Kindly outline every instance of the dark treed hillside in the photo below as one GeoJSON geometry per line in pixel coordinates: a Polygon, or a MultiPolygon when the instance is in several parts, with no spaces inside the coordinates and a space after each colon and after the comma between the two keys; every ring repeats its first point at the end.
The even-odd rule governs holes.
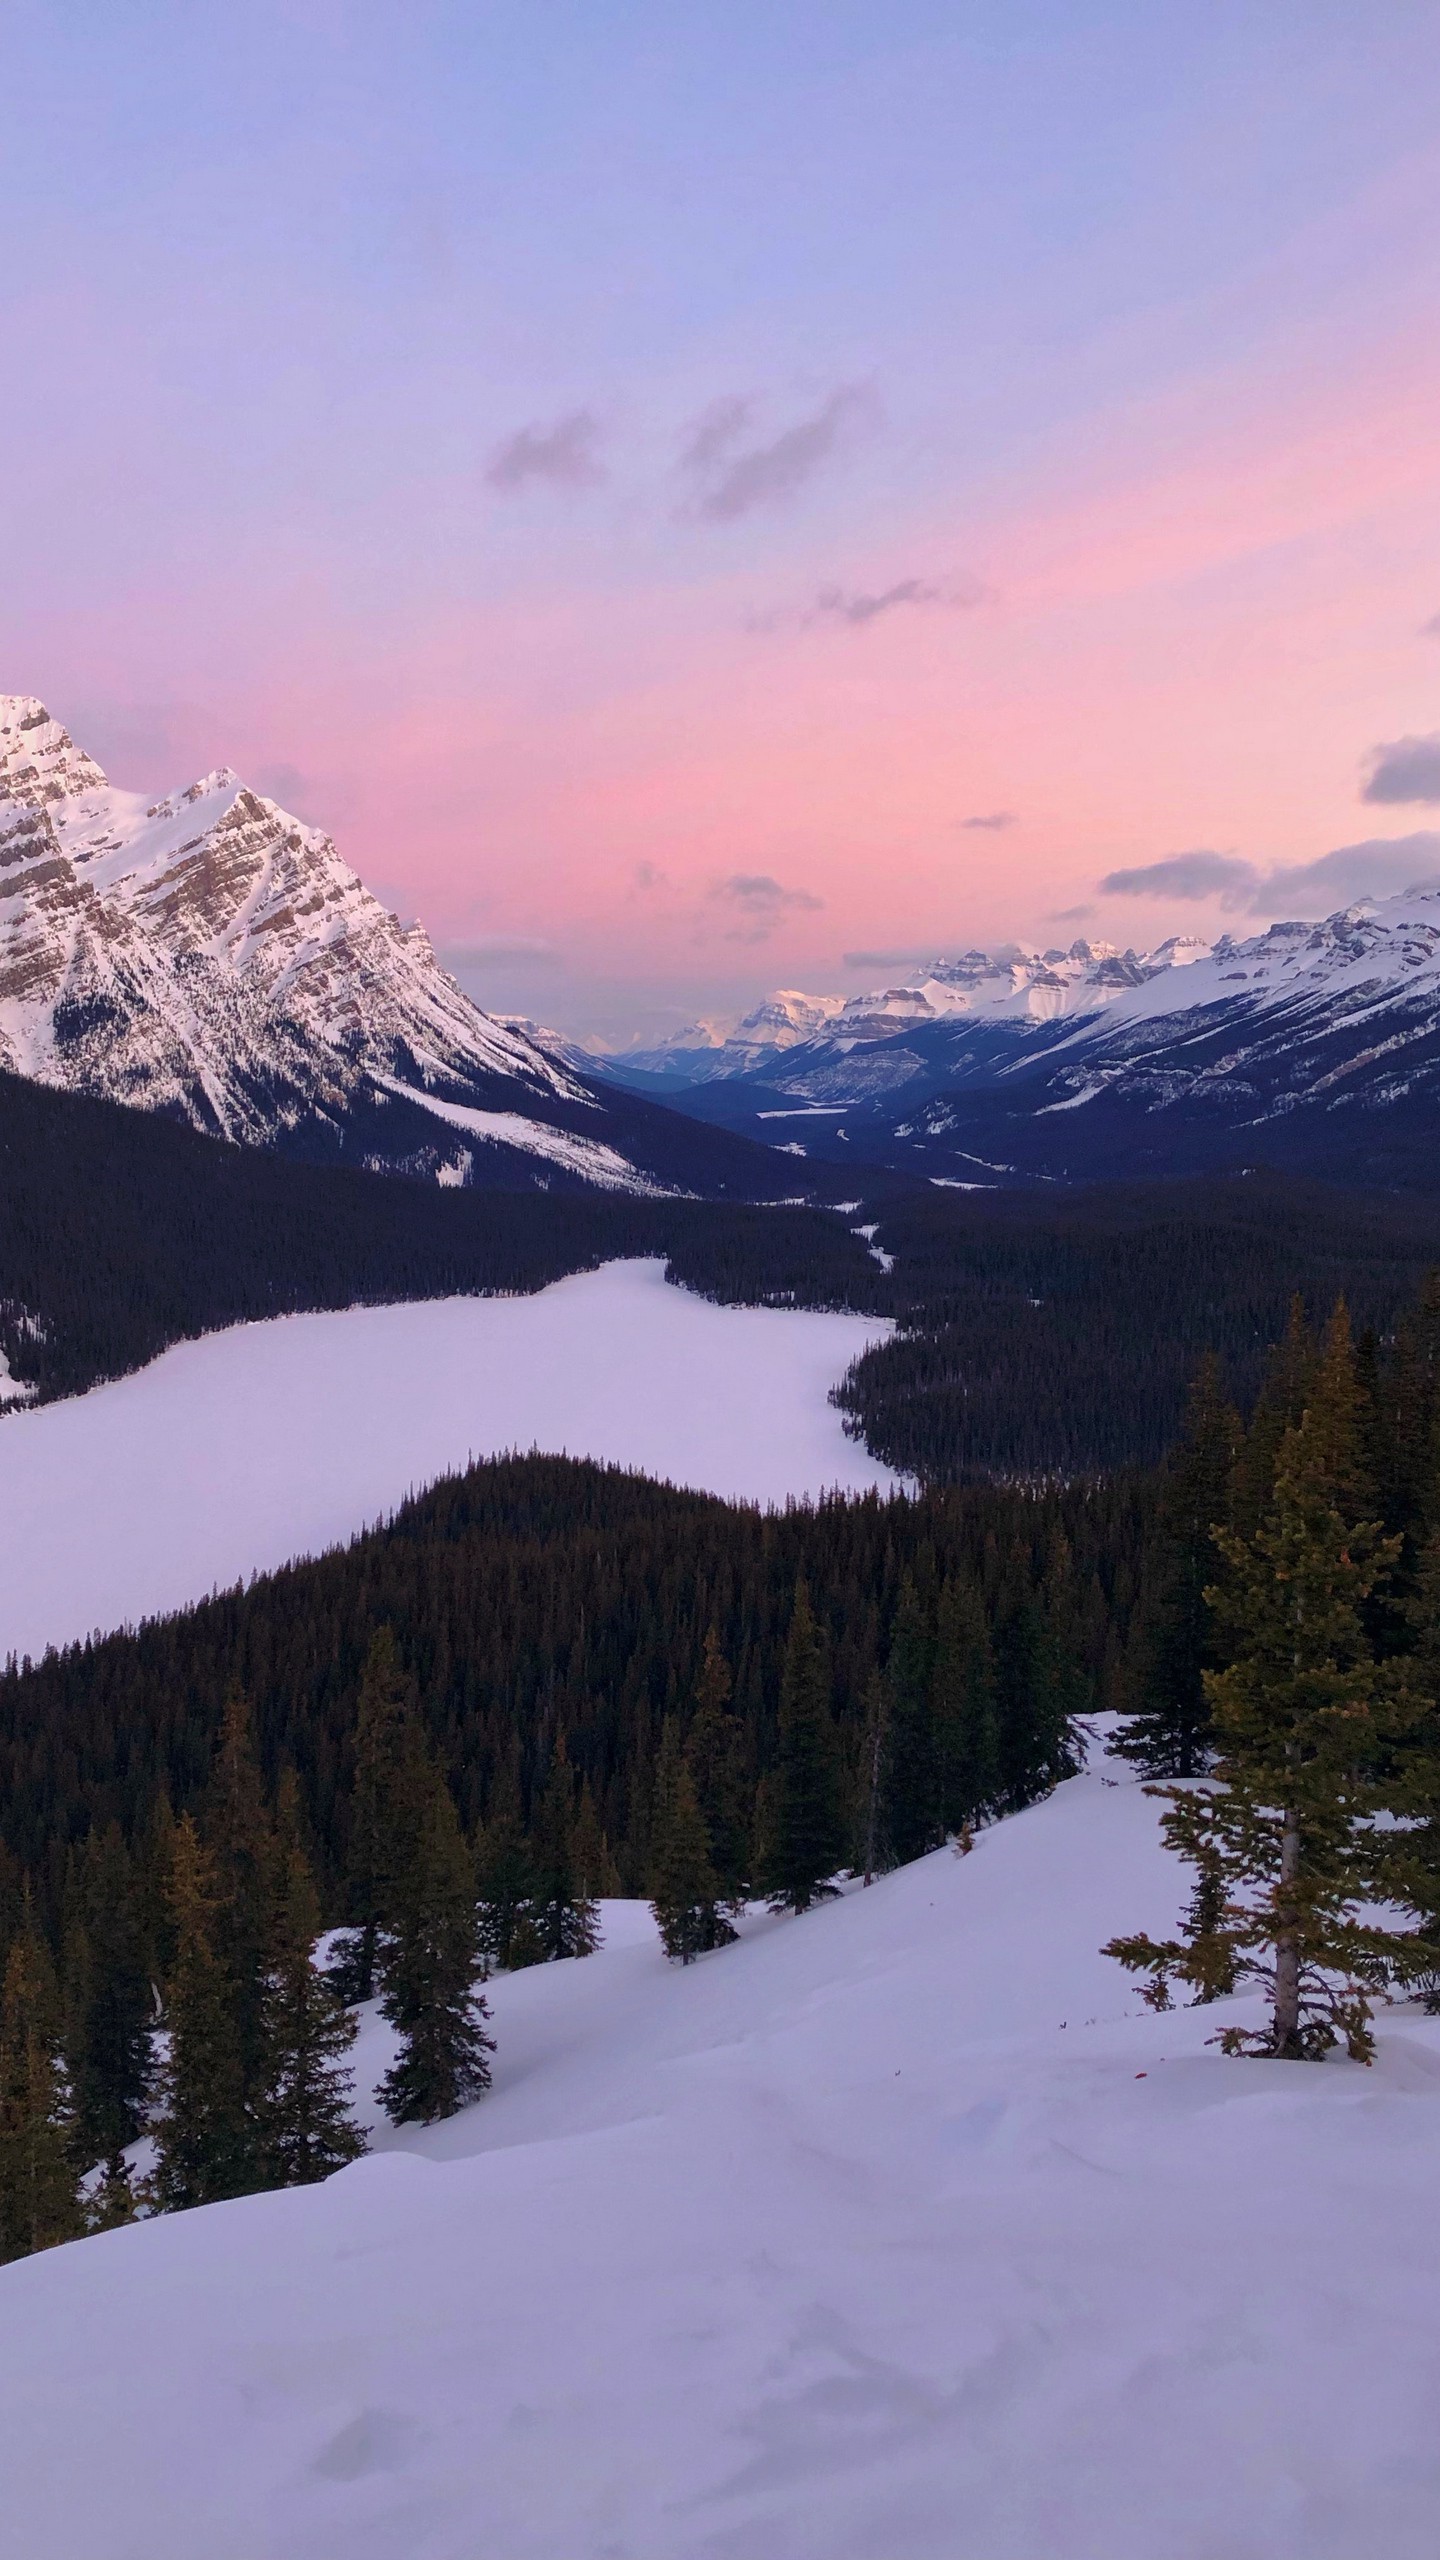
{"type": "Polygon", "coordinates": [[[803,1302],[872,1309],[889,1304],[884,1276],[843,1222],[827,1211],[636,1198],[606,1193],[471,1192],[300,1164],[205,1137],[164,1119],[0,1074],[0,1343],[15,1373],[49,1396],[71,1393],[142,1364],[171,1342],[226,1324],[294,1311],[485,1290],[527,1290],[622,1254],[671,1254],[677,1276],[710,1295],[749,1302],[803,1302]]]}
{"type": "Polygon", "coordinates": [[[173,1619],[66,1653],[0,1679],[0,1824],[9,1858],[31,1870],[53,1915],[60,1907],[67,1845],[112,1820],[143,1854],[163,1798],[176,1814],[202,1800],[228,1685],[238,1680],[252,1699],[268,1773],[293,1762],[331,1907],[346,1855],[356,1699],[367,1650],[376,1628],[391,1625],[467,1828],[485,1821],[517,1755],[522,1808],[531,1814],[559,1741],[590,1790],[627,1890],[644,1889],[650,1783],[667,1714],[689,1725],[712,1627],[729,1666],[746,1805],[772,1763],[782,1657],[801,1578],[832,1650],[835,1712],[853,1783],[870,1676],[886,1659],[907,1573],[932,1653],[948,1589],[956,1695],[993,1704],[995,1769],[983,1788],[996,1802],[1024,1800],[1058,1775],[1067,1718],[1109,1697],[1130,1606],[1140,1534],[1133,1487],[1042,1497],[982,1489],[883,1503],[873,1498],[769,1515],[572,1461],[532,1459],[481,1466],[406,1506],[391,1527],[173,1619]]]}
{"type": "Polygon", "coordinates": [[[871,1450],[898,1468],[930,1482],[1068,1476],[1157,1461],[1179,1432],[1188,1384],[1207,1350],[1220,1354],[1232,1392],[1248,1402],[1296,1291],[1315,1309],[1345,1293],[1358,1329],[1388,1330],[1440,1254],[1440,1203],[1385,1194],[1360,1195],[1260,1174],[1221,1180],[976,1194],[926,1189],[878,1210],[879,1241],[893,1256],[899,1334],[860,1362],[841,1398],[871,1450]]]}

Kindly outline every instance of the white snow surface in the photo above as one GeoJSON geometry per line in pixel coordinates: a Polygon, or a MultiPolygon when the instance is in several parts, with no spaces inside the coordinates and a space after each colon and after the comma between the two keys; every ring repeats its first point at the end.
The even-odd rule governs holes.
{"type": "MultiPolygon", "coordinates": [[[[1440,2491],[1440,2024],[1404,2008],[1384,2019],[1375,2069],[1228,2061],[1206,2040],[1247,2001],[1154,2017],[1098,1946],[1113,1930],[1171,1923],[1181,1882],[1143,1790],[1100,1769],[1022,1815],[799,1920],[752,1920],[741,1943],[681,1972],[665,1967],[644,1910],[610,1904],[602,1953],[493,1984],[495,2089],[450,2124],[403,2136],[318,2189],[259,2197],[121,2231],[0,2270],[0,2554],[7,2560],[715,2560],[1433,2560],[1440,2491]]],[[[385,2056],[369,2028],[359,2050],[368,2085],[385,2056]]]]}
{"type": "Polygon", "coordinates": [[[772,1505],[829,1490],[894,1489],[898,1480],[846,1434],[828,1393],[862,1351],[889,1332],[887,1322],[835,1313],[722,1307],[665,1282],[661,1261],[630,1261],[571,1277],[531,1296],[468,1298],[294,1316],[233,1328],[170,1349],[141,1372],[0,1424],[0,1657],[43,1650],[190,1604],[210,1591],[344,1541],[428,1483],[477,1459],[531,1449],[610,1461],[715,1494],[772,1505]]]}

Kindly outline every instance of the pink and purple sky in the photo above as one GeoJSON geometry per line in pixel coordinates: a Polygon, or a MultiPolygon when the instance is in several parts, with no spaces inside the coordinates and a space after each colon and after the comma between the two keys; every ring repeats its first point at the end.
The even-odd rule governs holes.
{"type": "Polygon", "coordinates": [[[247,0],[11,0],[0,181],[6,399],[0,405],[0,689],[39,693],[125,785],[159,791],[222,761],[322,825],[387,901],[421,918],[478,999],[616,1041],[750,1002],[771,984],[854,989],[956,945],[1242,929],[1440,872],[1440,5],[1423,0],[861,0],[247,0]]]}

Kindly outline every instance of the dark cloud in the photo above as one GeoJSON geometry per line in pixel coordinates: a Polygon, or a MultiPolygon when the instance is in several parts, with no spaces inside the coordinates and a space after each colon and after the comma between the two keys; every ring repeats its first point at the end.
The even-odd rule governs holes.
{"type": "Polygon", "coordinates": [[[845,952],[842,956],[846,969],[885,969],[926,965],[933,962],[935,955],[933,951],[911,950],[865,950],[845,952]]]}
{"type": "Polygon", "coordinates": [[[1440,639],[1440,613],[1437,613],[1421,626],[1421,635],[1440,639]]]}
{"type": "Polygon", "coordinates": [[[820,590],[808,620],[834,619],[862,628],[898,608],[909,606],[939,607],[951,610],[972,609],[983,601],[987,592],[981,580],[965,577],[935,583],[911,576],[877,592],[847,591],[835,586],[820,590]]]}
{"type": "Polygon", "coordinates": [[[1273,866],[1267,873],[1240,857],[1201,850],[1174,856],[1149,865],[1110,873],[1097,884],[1103,894],[1197,900],[1216,898],[1225,909],[1276,917],[1316,909],[1329,910],[1365,899],[1385,897],[1432,881],[1440,875],[1440,833],[1424,830],[1399,838],[1370,839],[1333,849],[1308,864],[1273,866]]]}
{"type": "Polygon", "coordinates": [[[805,890],[787,889],[770,875],[735,873],[716,883],[710,893],[712,899],[730,907],[743,919],[728,931],[726,939],[755,943],[766,940],[788,913],[820,911],[825,901],[805,890]]]}
{"type": "Polygon", "coordinates": [[[1110,872],[1097,883],[1100,892],[1107,895],[1171,897],[1189,901],[1218,897],[1228,909],[1248,905],[1260,883],[1261,875],[1255,866],[1242,858],[1205,849],[1194,849],[1147,865],[1110,872]]]}
{"type": "Polygon", "coordinates": [[[1095,910],[1093,904],[1086,902],[1066,909],[1052,912],[1049,920],[1064,923],[1081,922],[1093,917],[1095,910]]]}
{"type": "Polygon", "coordinates": [[[1373,749],[1369,758],[1369,774],[1361,796],[1369,803],[1393,804],[1440,803],[1440,733],[1423,736],[1408,736],[1373,749]]]}
{"type": "Polygon", "coordinates": [[[562,417],[549,426],[527,425],[502,442],[494,451],[484,474],[488,485],[511,493],[534,482],[574,489],[595,485],[606,476],[597,454],[601,432],[598,420],[588,409],[580,409],[562,417]]]}
{"type": "Polygon", "coordinates": [[[666,888],[669,884],[668,875],[649,860],[641,860],[634,865],[632,876],[632,894],[647,894],[666,888]]]}
{"type": "Polygon", "coordinates": [[[1017,813],[1004,810],[991,813],[972,815],[959,822],[962,829],[968,831],[1002,831],[1018,823],[1017,813]]]}
{"type": "Polygon", "coordinates": [[[814,413],[770,440],[751,441],[754,405],[750,400],[732,395],[717,401],[694,422],[681,447],[681,465],[695,483],[694,512],[713,522],[731,522],[758,508],[781,503],[797,495],[836,451],[876,413],[874,395],[859,385],[837,387],[814,413]]]}

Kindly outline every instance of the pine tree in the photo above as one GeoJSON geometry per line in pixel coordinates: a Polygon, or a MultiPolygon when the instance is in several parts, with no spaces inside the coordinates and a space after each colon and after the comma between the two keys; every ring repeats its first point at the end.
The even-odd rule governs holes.
{"type": "Polygon", "coordinates": [[[706,1832],[721,1901],[733,1908],[743,1905],[750,1879],[751,1845],[745,1773],[745,1738],[742,1723],[731,1707],[732,1677],[715,1627],[707,1633],[693,1716],[686,1743],[686,1754],[706,1832]]]}
{"type": "Polygon", "coordinates": [[[293,1772],[285,1772],[277,1800],[276,1867],[262,2007],[265,2065],[262,2117],[265,2171],[269,2184],[298,2185],[321,2180],[365,2151],[365,2138],[349,2113],[354,2074],[346,2064],[359,2024],[313,1959],[320,1917],[313,1876],[303,1844],[293,1772]]]}
{"type": "Polygon", "coordinates": [[[886,1671],[889,1711],[883,1789],[883,1828],[894,1862],[907,1863],[938,1845],[943,1836],[939,1772],[933,1718],[934,1644],[921,1607],[913,1576],[907,1572],[902,1583],[886,1671]]]}
{"type": "Polygon", "coordinates": [[[1206,1593],[1221,1575],[1221,1559],[1213,1533],[1228,1524],[1232,1479],[1242,1434],[1239,1418],[1225,1396],[1218,1362],[1211,1355],[1203,1362],[1192,1389],[1182,1439],[1167,1466],[1158,1501],[1136,1639],[1138,1702],[1114,1748],[1139,1764],[1148,1775],[1189,1778],[1200,1774],[1208,1760],[1210,1717],[1203,1674],[1216,1666],[1213,1619],[1206,1593]]]}
{"type": "Polygon", "coordinates": [[[590,1955],[602,1941],[595,1899],[583,1891],[576,1867],[574,1832],[575,1787],[562,1736],[557,1742],[550,1772],[538,1808],[533,1837],[534,1891],[530,1915],[545,1962],[590,1955]]]}
{"type": "Polygon", "coordinates": [[[8,1956],[0,1998],[0,2263],[79,2237],[85,2227],[73,2146],[73,2119],[63,2055],[61,2002],[50,1958],[27,1904],[8,1956]]]}
{"type": "Polygon", "coordinates": [[[736,1932],[720,1908],[720,1890],[710,1853],[708,1835],[688,1762],[681,1751],[675,1719],[666,1719],[657,1766],[651,1830],[651,1900],[666,1955],[688,1966],[699,1955],[734,1940],[736,1932]]]}
{"type": "Polygon", "coordinates": [[[80,1863],[76,1901],[66,1952],[67,2049],[75,2097],[77,2151],[87,2163],[113,2157],[140,2137],[153,2073],[154,1996],[132,1864],[118,1825],[113,1822],[88,1839],[80,1863]]]}
{"type": "Polygon", "coordinates": [[[946,1833],[957,1833],[994,1810],[1000,1793],[995,1664],[982,1595],[977,1587],[953,1577],[943,1586],[939,1604],[933,1680],[933,1713],[940,1772],[941,1809],[946,1833]]]}
{"type": "Polygon", "coordinates": [[[782,1676],[777,1751],[764,1883],[773,1909],[801,1913],[836,1890],[830,1880],[846,1856],[847,1840],[838,1746],[832,1711],[832,1680],[827,1643],[815,1620],[803,1582],[797,1586],[782,1676]]]}
{"type": "Polygon", "coordinates": [[[403,1670],[392,1627],[379,1627],[367,1653],[357,1704],[347,1872],[348,1918],[353,1925],[337,1947],[332,1970],[337,1988],[347,2000],[358,2004],[374,1998],[382,1973],[386,1936],[393,1918],[397,1876],[409,1859],[412,1844],[402,1836],[415,1793],[415,1760],[420,1747],[413,1686],[403,1670]]]}
{"type": "Polygon", "coordinates": [[[165,2018],[169,2046],[159,2079],[162,2110],[155,2127],[157,2148],[156,2193],[162,2209],[178,2209],[250,2192],[263,2182],[260,2124],[247,2095],[245,2058],[238,2024],[239,2003],[220,1937],[221,1915],[213,1863],[188,1813],[175,1828],[169,1900],[174,1953],[166,1989],[165,2018]]]}
{"type": "Polygon", "coordinates": [[[521,1815],[519,1784],[518,1751],[513,1751],[497,1782],[490,1814],[480,1833],[477,1862],[480,1944],[487,1966],[519,1970],[524,1964],[541,1960],[539,1940],[529,1915],[535,1892],[534,1868],[521,1815]]]}
{"type": "Polygon", "coordinates": [[[594,1904],[604,1897],[620,1894],[620,1878],[601,1827],[591,1788],[587,1779],[582,1781],[572,1835],[572,1856],[578,1893],[582,1901],[594,1904]]]}
{"type": "Polygon", "coordinates": [[[238,2056],[243,2103],[249,2119],[258,2123],[267,2069],[263,2015],[271,1910],[274,1842],[255,1743],[249,1698],[235,1685],[226,1700],[217,1759],[206,1801],[205,1838],[213,1878],[215,1944],[223,1952],[233,2036],[238,2056]]]}
{"type": "Polygon", "coordinates": [[[479,1988],[482,1970],[474,1870],[449,1789],[435,1768],[428,1769],[412,1853],[398,1890],[392,1945],[388,1957],[381,2009],[401,2038],[397,2058],[376,2093],[394,2123],[433,2123],[469,2104],[489,2086],[493,2041],[484,2030],[489,2009],[479,1988]]]}
{"type": "Polygon", "coordinates": [[[859,1775],[859,1788],[862,1882],[868,1888],[888,1862],[882,1830],[883,1796],[890,1709],[888,1685],[882,1673],[875,1671],[866,1687],[859,1775]]]}
{"type": "Polygon", "coordinates": [[[1203,1998],[1232,1982],[1262,1981],[1270,1998],[1270,2026],[1258,2035],[1227,2028],[1224,2048],[1298,2059],[1318,2057],[1342,2035],[1353,2057],[1369,2060],[1371,1999],[1386,1980],[1421,1960],[1424,1932],[1377,1926],[1366,1906],[1405,1905],[1404,1846],[1382,1817],[1420,1813],[1435,1800],[1436,1770],[1427,1746],[1434,1705],[1408,1683],[1404,1665],[1378,1663],[1366,1623],[1367,1603],[1398,1557],[1401,1539],[1381,1535],[1365,1464],[1363,1403],[1343,1304],[1331,1323],[1303,1417],[1281,1439],[1269,1511],[1249,1538],[1225,1531],[1219,1541],[1230,1575],[1218,1604],[1229,1660],[1206,1677],[1218,1755],[1212,1783],[1167,1790],[1166,1839],[1197,1868],[1198,1889],[1178,1940],[1116,1939],[1107,1951],[1150,1978],[1152,2000],[1165,2006],[1172,1977],[1189,1982],[1203,1998]]]}

